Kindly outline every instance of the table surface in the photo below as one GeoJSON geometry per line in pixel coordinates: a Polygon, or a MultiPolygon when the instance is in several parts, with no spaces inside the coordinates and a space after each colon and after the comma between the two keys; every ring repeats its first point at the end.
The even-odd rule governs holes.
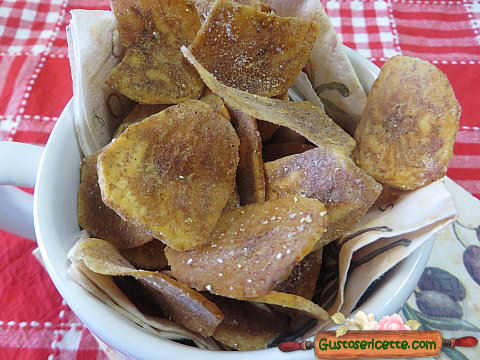
{"type": "MultiPolygon", "coordinates": [[[[480,91],[480,5],[479,1],[441,0],[374,0],[368,1],[322,0],[336,30],[344,43],[381,67],[388,57],[400,54],[419,57],[430,61],[447,74],[462,108],[460,126],[448,175],[469,192],[480,198],[480,109],[478,104],[480,91]]],[[[88,0],[30,0],[24,1],[0,0],[0,139],[44,145],[60,113],[72,95],[72,90],[65,29],[70,20],[69,12],[73,9],[108,9],[108,1],[88,0]]],[[[31,254],[36,244],[0,230],[0,352],[2,359],[51,359],[56,358],[101,359],[106,357],[90,333],[63,302],[46,273],[31,254]]],[[[474,231],[479,238],[479,216],[470,220],[472,244],[476,241],[474,231]]],[[[458,354],[449,354],[453,358],[461,359],[458,354]]],[[[471,286],[479,286],[473,281],[471,286]]]]}

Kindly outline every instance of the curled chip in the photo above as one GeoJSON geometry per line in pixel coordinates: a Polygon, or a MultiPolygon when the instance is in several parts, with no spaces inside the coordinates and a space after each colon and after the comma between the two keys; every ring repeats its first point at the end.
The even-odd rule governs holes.
{"type": "Polygon", "coordinates": [[[202,101],[192,100],[171,107],[136,124],[132,125],[104,150],[98,159],[99,182],[104,202],[124,218],[143,227],[167,245],[181,251],[193,248],[209,240],[209,235],[235,186],[235,172],[238,162],[238,150],[239,140],[231,124],[202,101]]]}
{"type": "Polygon", "coordinates": [[[212,91],[222,97],[227,104],[257,119],[263,120],[292,129],[306,138],[313,143],[318,146],[326,144],[338,147],[350,154],[355,147],[355,141],[327,116],[323,108],[307,101],[308,102],[294,102],[269,98],[248,93],[222,84],[210,73],[201,64],[186,47],[182,47],[182,50],[187,59],[194,65],[205,83],[212,91]]]}
{"type": "Polygon", "coordinates": [[[322,248],[309,254],[293,269],[288,278],[276,286],[275,290],[282,293],[287,293],[297,295],[307,299],[311,300],[313,296],[320,271],[322,262],[322,248]]]}
{"type": "Polygon", "coordinates": [[[388,60],[384,65],[368,96],[367,104],[355,132],[357,147],[355,154],[355,160],[357,164],[380,183],[405,190],[414,190],[445,176],[449,161],[453,154],[453,146],[461,110],[447,77],[437,68],[427,61],[411,57],[397,56],[388,60]]]}
{"type": "Polygon", "coordinates": [[[127,49],[123,59],[111,72],[106,82],[111,87],[120,93],[142,104],[174,104],[190,99],[197,99],[200,95],[203,88],[203,84],[197,73],[183,58],[179,50],[182,45],[190,45],[201,25],[196,9],[189,0],[165,0],[161,1],[147,0],[111,0],[111,6],[118,23],[119,32],[122,43],[127,49]]]}
{"type": "Polygon", "coordinates": [[[230,115],[221,97],[214,93],[207,87],[205,87],[201,96],[199,99],[200,100],[206,103],[211,106],[213,110],[217,112],[223,116],[228,120],[230,120],[230,115]]]}
{"type": "Polygon", "coordinates": [[[165,246],[161,241],[155,239],[151,241],[135,248],[119,250],[122,255],[132,264],[136,267],[140,269],[147,270],[152,270],[164,268],[168,265],[164,252],[165,246]]]}
{"type": "Polygon", "coordinates": [[[152,115],[164,110],[169,106],[165,105],[145,105],[137,104],[133,110],[129,113],[121,123],[114,133],[113,138],[116,138],[124,132],[131,124],[136,123],[152,115]]]}
{"type": "Polygon", "coordinates": [[[264,305],[260,304],[221,297],[209,294],[204,294],[208,299],[217,305],[224,315],[224,319],[218,326],[213,334],[213,338],[221,343],[240,351],[264,349],[268,345],[286,330],[288,325],[288,320],[285,316],[264,305]]]}
{"type": "Polygon", "coordinates": [[[199,293],[170,277],[164,274],[149,271],[137,270],[119,253],[117,249],[107,242],[99,239],[89,238],[78,242],[69,252],[68,256],[71,261],[82,261],[91,271],[105,275],[118,276],[132,276],[143,283],[155,289],[157,296],[161,298],[163,305],[162,310],[172,319],[190,330],[198,332],[204,336],[211,336],[219,324],[223,319],[223,315],[216,305],[199,293]]]}
{"type": "Polygon", "coordinates": [[[291,271],[312,249],[324,230],[325,208],[323,204],[315,199],[299,198],[291,196],[265,202],[252,204],[222,214],[211,236],[211,243],[190,251],[180,252],[167,247],[165,253],[174,276],[180,281],[201,291],[207,290],[214,294],[239,299],[246,299],[268,294],[280,282],[287,278],[291,271]]]}
{"type": "Polygon", "coordinates": [[[241,205],[244,205],[257,202],[263,202],[265,199],[265,179],[262,155],[262,145],[260,135],[258,131],[255,119],[242,112],[235,109],[230,109],[235,125],[236,132],[240,140],[239,151],[239,161],[236,176],[238,190],[241,205]]]}
{"type": "Polygon", "coordinates": [[[298,154],[285,157],[275,161],[265,163],[265,169],[267,185],[267,199],[273,199],[289,195],[305,196],[318,199],[326,205],[328,215],[327,232],[323,234],[318,246],[322,246],[336,239],[349,230],[362,218],[378,197],[382,189],[380,185],[364,171],[356,166],[354,162],[343,152],[333,147],[325,146],[320,147],[298,154]]]}
{"type": "Polygon", "coordinates": [[[271,13],[265,13],[255,7],[233,3],[227,0],[217,0],[213,6],[201,28],[190,46],[190,50],[199,61],[224,84],[254,94],[271,97],[285,93],[304,66],[310,54],[319,30],[318,24],[314,21],[309,21],[299,18],[289,17],[283,18],[271,13]]]}
{"type": "Polygon", "coordinates": [[[262,151],[263,159],[266,162],[273,161],[287,156],[301,153],[312,149],[316,147],[310,144],[296,143],[276,143],[274,144],[269,144],[264,146],[262,151]]]}
{"type": "Polygon", "coordinates": [[[305,316],[314,318],[320,320],[328,320],[329,316],[327,312],[322,308],[316,304],[309,300],[297,295],[277,292],[278,291],[273,291],[268,294],[252,299],[248,300],[258,302],[274,305],[278,305],[285,308],[289,314],[294,310],[298,316],[305,316]]]}
{"type": "Polygon", "coordinates": [[[84,229],[92,236],[98,237],[110,242],[118,248],[122,249],[136,247],[140,246],[152,240],[152,236],[146,233],[144,229],[134,224],[124,220],[111,209],[103,203],[98,182],[97,169],[97,160],[99,152],[83,159],[81,167],[81,177],[77,202],[77,216],[79,226],[84,229]]]}

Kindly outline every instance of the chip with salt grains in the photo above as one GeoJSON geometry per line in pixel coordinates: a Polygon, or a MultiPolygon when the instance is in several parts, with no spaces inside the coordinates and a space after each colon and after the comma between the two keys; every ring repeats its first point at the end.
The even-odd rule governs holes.
{"type": "Polygon", "coordinates": [[[292,17],[279,17],[272,13],[265,13],[255,7],[233,3],[227,0],[217,0],[190,46],[190,50],[199,61],[224,84],[251,93],[270,97],[282,94],[286,92],[304,66],[308,58],[319,31],[318,22],[292,17]]]}
{"type": "Polygon", "coordinates": [[[326,310],[313,302],[307,299],[297,295],[278,292],[277,291],[273,291],[268,294],[249,300],[252,301],[264,303],[271,305],[279,305],[278,309],[285,308],[287,313],[290,314],[295,310],[296,315],[310,317],[320,320],[328,320],[329,316],[326,310]]]}
{"type": "Polygon", "coordinates": [[[121,123],[114,133],[113,138],[116,138],[124,132],[131,124],[136,123],[143,120],[148,117],[166,109],[169,105],[147,105],[137,104],[134,108],[125,118],[121,123]]]}
{"type": "Polygon", "coordinates": [[[194,290],[166,275],[160,273],[135,269],[119,252],[116,248],[109,243],[100,239],[88,238],[77,242],[75,246],[68,252],[68,258],[72,261],[82,261],[91,271],[105,275],[118,276],[131,276],[155,289],[157,296],[162,298],[163,305],[162,310],[172,319],[190,330],[195,331],[205,336],[211,336],[218,325],[223,319],[223,315],[216,305],[194,290]]]}
{"type": "Polygon", "coordinates": [[[260,135],[258,131],[255,119],[244,113],[238,110],[230,108],[230,112],[234,121],[235,129],[240,141],[239,150],[239,161],[236,175],[236,179],[241,205],[246,205],[252,203],[265,201],[265,181],[264,168],[262,156],[262,144],[260,135]]]}
{"type": "Polygon", "coordinates": [[[323,246],[336,239],[351,229],[365,214],[375,201],[382,190],[382,186],[378,183],[364,171],[356,166],[352,159],[336,148],[328,146],[322,146],[299,154],[289,156],[270,162],[265,163],[265,169],[267,188],[267,199],[280,198],[287,195],[305,196],[318,199],[324,203],[328,212],[327,230],[322,236],[316,248],[323,246]]]}
{"type": "Polygon", "coordinates": [[[165,0],[161,1],[147,0],[111,0],[111,6],[118,23],[118,27],[122,44],[127,49],[123,59],[111,72],[108,77],[106,83],[120,93],[142,104],[174,104],[190,99],[197,99],[200,95],[204,85],[196,72],[183,58],[179,50],[182,45],[190,45],[201,25],[197,12],[193,4],[187,0],[165,0]]]}
{"type": "Polygon", "coordinates": [[[255,350],[263,349],[273,341],[287,329],[288,325],[288,318],[265,305],[217,296],[210,294],[204,294],[208,299],[217,305],[224,315],[224,319],[218,326],[213,334],[213,338],[223,344],[240,351],[255,350]]]}
{"type": "Polygon", "coordinates": [[[355,131],[357,146],[355,153],[355,160],[357,164],[380,183],[403,190],[413,190],[431,183],[445,176],[448,164],[453,154],[454,141],[458,128],[461,109],[446,75],[434,65],[427,61],[407,56],[395,56],[387,61],[382,68],[369,93],[366,106],[355,131]]]}
{"type": "Polygon", "coordinates": [[[163,111],[129,127],[103,151],[98,160],[99,181],[103,202],[124,218],[148,230],[152,235],[171,247],[181,251],[194,248],[208,241],[210,233],[235,186],[235,172],[238,162],[238,150],[239,140],[230,122],[202,101],[192,100],[170,107],[163,111]]]}
{"type": "Polygon", "coordinates": [[[328,145],[335,146],[350,154],[355,147],[355,142],[353,138],[344,131],[326,115],[324,109],[309,102],[294,102],[269,98],[253,94],[227,86],[221,83],[210,73],[201,64],[186,47],[182,47],[182,51],[187,59],[194,65],[205,83],[212,91],[222,97],[227,104],[257,119],[266,121],[292,129],[306,138],[317,146],[324,145],[328,145]]]}
{"type": "Polygon", "coordinates": [[[322,248],[309,254],[297,265],[295,267],[290,274],[289,277],[275,287],[275,291],[297,295],[307,299],[311,300],[313,296],[320,271],[322,262],[322,248]]]}
{"type": "Polygon", "coordinates": [[[119,249],[120,253],[132,264],[136,267],[140,269],[147,270],[154,270],[164,268],[168,265],[164,252],[165,246],[162,242],[154,238],[153,240],[140,246],[134,248],[126,249],[119,249]]]}
{"type": "MultiPolygon", "coordinates": [[[[207,18],[208,14],[212,8],[216,1],[217,0],[195,0],[193,1],[202,22],[207,18]]],[[[235,0],[234,3],[242,4],[251,6],[255,8],[264,12],[270,12],[271,8],[269,5],[265,4],[258,0],[235,0]]]]}
{"type": "Polygon", "coordinates": [[[167,247],[165,253],[173,274],[178,280],[201,291],[206,290],[214,294],[239,299],[246,299],[268,294],[280,282],[287,278],[294,267],[311,251],[323,232],[325,223],[325,206],[318,200],[289,196],[274,200],[252,204],[224,213],[220,217],[215,228],[210,237],[211,242],[191,251],[180,252],[167,247]]]}
{"type": "Polygon", "coordinates": [[[302,153],[308,150],[314,149],[316,147],[310,144],[296,143],[273,143],[275,144],[270,144],[263,146],[262,152],[263,160],[266,162],[272,161],[291,155],[302,153]]]}
{"type": "Polygon", "coordinates": [[[124,220],[111,209],[103,203],[98,182],[97,169],[97,161],[99,154],[98,152],[83,159],[80,171],[81,175],[77,201],[77,216],[79,226],[87,231],[90,235],[104,239],[110,242],[120,249],[136,247],[140,246],[152,240],[152,236],[146,233],[144,229],[130,222],[124,220]]]}
{"type": "Polygon", "coordinates": [[[205,87],[199,99],[200,100],[206,103],[211,106],[213,110],[219,113],[223,116],[228,120],[231,120],[230,115],[221,97],[214,93],[207,87],[205,87]]]}

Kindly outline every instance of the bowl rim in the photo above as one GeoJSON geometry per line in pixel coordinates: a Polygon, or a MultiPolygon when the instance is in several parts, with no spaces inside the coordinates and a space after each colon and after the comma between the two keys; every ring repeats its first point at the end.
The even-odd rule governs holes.
{"type": "MultiPolygon", "coordinates": [[[[42,202],[51,201],[52,189],[45,185],[44,174],[52,157],[59,151],[57,143],[59,138],[68,136],[69,128],[73,128],[73,101],[70,100],[57,121],[48,141],[41,159],[37,175],[34,198],[34,218],[37,240],[47,271],[55,286],[67,304],[86,326],[103,341],[127,357],[138,359],[165,358],[182,360],[187,356],[194,356],[199,360],[212,360],[230,358],[237,360],[251,360],[252,355],[263,359],[284,357],[292,360],[309,358],[306,352],[282,353],[276,348],[242,352],[220,352],[205,350],[177,343],[148,333],[109,307],[82,288],[82,294],[72,288],[81,287],[72,280],[66,280],[66,269],[58,265],[50,252],[49,235],[42,217],[42,202]],[[106,324],[101,323],[92,316],[91,311],[100,313],[106,324]]],[[[413,291],[425,267],[433,245],[433,236],[400,263],[392,270],[363,304],[357,309],[369,313],[374,313],[376,318],[397,312],[413,291]]],[[[343,46],[364,88],[365,88],[365,72],[369,72],[369,77],[377,77],[379,70],[377,66],[350,48],[343,46]]]]}

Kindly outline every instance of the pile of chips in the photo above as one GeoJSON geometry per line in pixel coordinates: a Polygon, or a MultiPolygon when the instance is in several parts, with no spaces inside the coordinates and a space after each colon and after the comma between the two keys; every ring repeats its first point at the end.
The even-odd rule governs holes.
{"type": "MultiPolygon", "coordinates": [[[[211,349],[252,350],[264,348],[302,322],[328,319],[328,313],[312,300],[321,268],[323,247],[348,233],[369,210],[382,192],[383,174],[378,163],[370,177],[372,159],[371,143],[364,135],[371,117],[360,119],[357,141],[329,117],[303,70],[321,29],[317,20],[298,17],[282,17],[275,14],[269,5],[256,0],[239,1],[179,0],[153,1],[112,0],[112,10],[116,17],[121,41],[126,50],[123,59],[110,73],[106,83],[119,93],[137,102],[136,107],[120,124],[111,143],[83,160],[78,198],[78,222],[87,234],[70,250],[71,274],[92,293],[150,332],[172,339],[190,339],[198,346],[211,349]],[[287,93],[296,86],[305,87],[310,101],[291,102],[287,93]]],[[[422,172],[417,166],[416,176],[422,176],[421,186],[441,176],[441,171],[422,172]]],[[[437,154],[450,146],[447,142],[425,154],[437,154]]],[[[458,121],[458,114],[454,113],[445,122],[458,121]]],[[[376,131],[379,142],[389,137],[376,131]]],[[[434,155],[444,162],[449,154],[434,155]]],[[[428,118],[419,125],[422,129],[430,123],[428,118]]],[[[409,129],[416,129],[414,121],[409,123],[409,129]]],[[[376,104],[369,98],[367,108],[376,104]]]]}

